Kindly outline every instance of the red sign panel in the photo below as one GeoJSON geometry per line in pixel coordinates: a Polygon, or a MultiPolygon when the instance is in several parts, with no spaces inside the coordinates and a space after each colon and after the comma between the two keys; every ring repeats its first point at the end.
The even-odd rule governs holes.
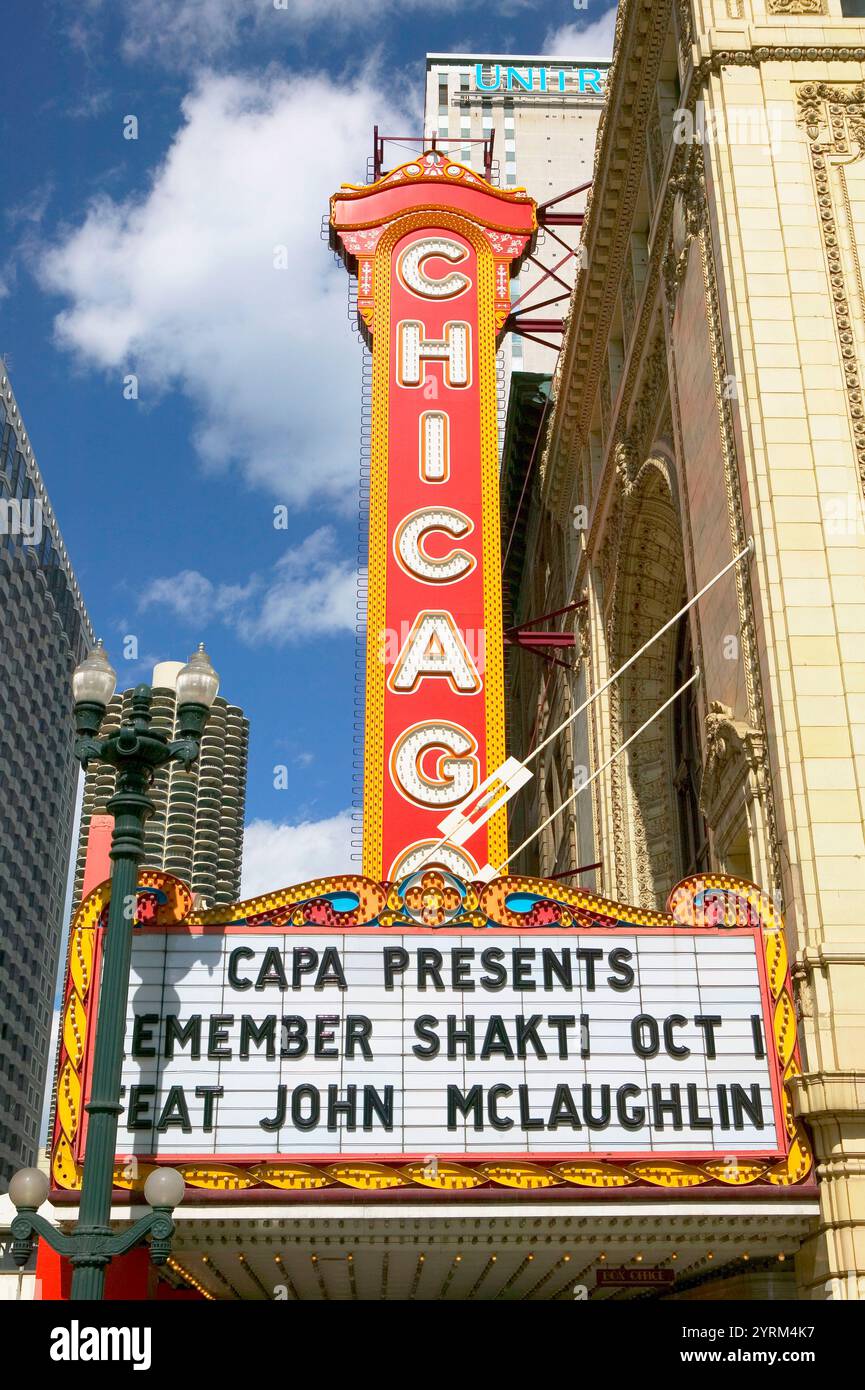
{"type": "Polygon", "coordinates": [[[505,815],[498,810],[473,838],[471,850],[441,843],[440,823],[502,764],[505,755],[495,340],[509,310],[512,266],[523,254],[535,229],[535,203],[522,192],[502,192],[436,151],[366,187],[349,187],[331,200],[333,237],[358,281],[359,314],[374,353],[364,776],[364,873],[396,881],[434,861],[470,880],[487,858],[498,863],[507,855],[505,815]]]}

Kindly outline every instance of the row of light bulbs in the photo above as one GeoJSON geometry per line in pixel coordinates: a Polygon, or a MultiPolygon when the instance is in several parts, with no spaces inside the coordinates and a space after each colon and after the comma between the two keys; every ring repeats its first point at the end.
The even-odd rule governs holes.
{"type": "MultiPolygon", "coordinates": [[[[207,1299],[213,1301],[216,1296],[197,1280],[194,1275],[171,1256],[168,1261],[169,1267],[193,1288],[207,1299]]],[[[234,1288],[217,1269],[210,1257],[202,1256],[203,1261],[229,1287],[234,1288]]],[[[281,1256],[277,1255],[274,1260],[281,1272],[287,1276],[287,1270],[281,1256]]],[[[459,1254],[453,1257],[451,1276],[456,1272],[455,1267],[462,1262],[463,1256],[459,1254]]],[[[643,1262],[644,1256],[642,1252],[637,1252],[629,1259],[638,1264],[643,1262]]],[[[248,1269],[249,1265],[246,1256],[241,1252],[238,1256],[239,1263],[248,1269]]],[[[608,1258],[606,1250],[597,1255],[598,1262],[605,1262],[608,1258]]],[[[569,1253],[560,1258],[559,1263],[565,1264],[570,1262],[572,1257],[569,1253]]],[[[524,1257],[526,1265],[535,1260],[535,1253],[530,1253],[524,1257]]],[[[786,1262],[786,1252],[779,1252],[776,1259],[780,1263],[786,1262]]],[[[426,1255],[422,1252],[417,1259],[419,1268],[425,1263],[426,1255]]],[[[678,1252],[672,1252],[664,1257],[672,1261],[678,1260],[678,1252]]],[[[748,1262],[751,1256],[747,1251],[738,1256],[742,1261],[748,1262]]],[[[317,1271],[318,1256],[313,1253],[310,1258],[314,1267],[317,1271]]],[[[714,1258],[714,1251],[707,1251],[704,1258],[711,1262],[714,1258]]],[[[487,1257],[490,1264],[495,1263],[498,1257],[495,1253],[487,1257]]],[[[354,1254],[349,1252],[346,1259],[350,1263],[354,1262],[354,1254]]]]}

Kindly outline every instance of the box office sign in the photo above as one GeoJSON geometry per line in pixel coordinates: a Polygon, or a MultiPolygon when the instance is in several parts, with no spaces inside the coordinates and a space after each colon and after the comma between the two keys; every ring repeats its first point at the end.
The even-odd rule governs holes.
{"type": "Polygon", "coordinates": [[[672,1287],[675,1283],[675,1272],[672,1268],[662,1267],[600,1267],[596,1273],[596,1283],[598,1287],[672,1287]]]}
{"type": "MultiPolygon", "coordinates": [[[[806,1137],[792,1115],[784,1084],[799,1067],[782,927],[764,894],[746,884],[750,900],[720,878],[711,913],[704,878],[688,880],[671,894],[669,913],[627,908],[591,894],[532,879],[503,879],[482,887],[431,869],[392,886],[354,875],[321,880],[231,907],[191,914],[188,890],[162,873],[143,872],[168,904],[140,905],[128,997],[117,1178],[135,1180],[141,1163],[175,1162],[200,1185],[391,1186],[409,1181],[456,1188],[498,1181],[522,1187],[577,1180],[596,1187],[639,1181],[686,1187],[696,1182],[797,1182],[810,1170],[806,1137]]],[[[94,1031],[92,979],[98,971],[99,923],[111,885],[103,885],[82,905],[72,934],[52,1167],[58,1186],[77,1186],[83,1159],[88,1062],[94,1031]]]]}

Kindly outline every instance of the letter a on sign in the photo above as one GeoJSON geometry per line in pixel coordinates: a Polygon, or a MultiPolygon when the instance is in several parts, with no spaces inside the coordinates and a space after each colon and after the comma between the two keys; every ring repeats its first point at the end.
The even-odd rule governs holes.
{"type": "Polygon", "coordinates": [[[475,665],[456,627],[452,616],[446,612],[423,612],[418,617],[397,659],[388,682],[391,690],[398,693],[411,693],[425,677],[438,677],[448,679],[452,690],[464,695],[478,693],[481,688],[481,680],[475,665]]]}
{"type": "Polygon", "coordinates": [[[536,234],[535,202],[521,191],[496,189],[472,170],[433,150],[365,185],[345,185],[331,200],[331,244],[357,279],[359,324],[372,349],[373,367],[363,813],[363,872],[374,878],[397,880],[429,861],[471,877],[487,860],[499,863],[506,857],[506,811],[498,804],[492,776],[505,759],[505,733],[495,352],[510,308],[510,281],[536,234]],[[435,853],[441,819],[484,786],[484,805],[458,817],[457,841],[435,853]]]}

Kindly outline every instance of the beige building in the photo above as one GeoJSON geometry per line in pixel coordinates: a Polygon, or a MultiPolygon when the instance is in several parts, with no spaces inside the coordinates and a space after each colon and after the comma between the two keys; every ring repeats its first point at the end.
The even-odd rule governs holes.
{"type": "Polygon", "coordinates": [[[597,130],[604,102],[609,59],[560,56],[481,54],[427,54],[424,135],[461,162],[484,174],[484,142],[492,141],[492,181],[503,188],[525,187],[540,204],[555,200],[550,210],[557,220],[539,231],[533,260],[527,262],[513,283],[512,302],[527,323],[526,333],[509,332],[499,352],[500,405],[504,415],[513,371],[552,372],[561,340],[561,331],[535,326],[564,316],[567,293],[574,283],[579,230],[567,216],[584,212],[586,192],[564,196],[591,181],[597,130]]]}
{"type": "Polygon", "coordinates": [[[514,846],[570,794],[581,767],[593,772],[699,668],[702,676],[526,851],[522,868],[547,875],[601,862],[580,881],[617,900],[659,906],[676,879],[705,866],[753,879],[782,901],[794,966],[804,1075],[794,1080],[794,1106],[811,1128],[816,1154],[821,1216],[795,1260],[800,1297],[865,1297],[865,504],[865,287],[865,19],[847,18],[836,0],[622,0],[578,278],[553,389],[555,408],[532,467],[530,446],[543,384],[526,377],[524,417],[512,409],[505,454],[506,536],[514,535],[505,575],[519,621],[585,600],[555,623],[576,636],[569,672],[523,651],[511,654],[512,752],[523,755],[582,702],[754,539],[754,551],[720,580],[541,756],[542,770],[512,818],[514,846]]]}

